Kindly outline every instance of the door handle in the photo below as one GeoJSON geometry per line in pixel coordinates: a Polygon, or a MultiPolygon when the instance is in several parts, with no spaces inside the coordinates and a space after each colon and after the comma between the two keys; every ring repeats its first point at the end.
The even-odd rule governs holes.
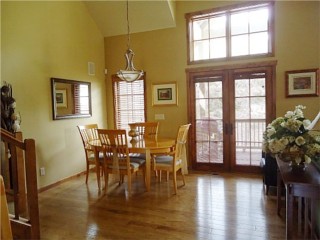
{"type": "Polygon", "coordinates": [[[232,135],[233,133],[233,124],[231,124],[225,123],[225,133],[228,135],[232,135]]]}
{"type": "Polygon", "coordinates": [[[233,136],[233,124],[230,124],[230,130],[229,128],[230,132],[229,130],[231,136],[232,134],[233,136]]]}

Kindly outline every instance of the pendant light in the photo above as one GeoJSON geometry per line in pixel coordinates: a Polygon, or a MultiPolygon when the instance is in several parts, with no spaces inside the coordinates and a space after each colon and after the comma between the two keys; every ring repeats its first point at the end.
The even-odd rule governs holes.
{"type": "Polygon", "coordinates": [[[134,53],[132,49],[130,49],[130,35],[129,16],[129,7],[128,0],[127,1],[127,50],[125,54],[126,64],[126,69],[124,70],[120,70],[117,72],[117,76],[121,79],[128,82],[131,82],[136,80],[143,76],[143,74],[144,74],[142,70],[136,70],[134,67],[133,63],[134,53]]]}

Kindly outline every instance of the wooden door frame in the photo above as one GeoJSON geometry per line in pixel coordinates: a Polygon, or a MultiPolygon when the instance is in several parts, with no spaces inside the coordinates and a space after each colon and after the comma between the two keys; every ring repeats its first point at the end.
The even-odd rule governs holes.
{"type": "MultiPolygon", "coordinates": [[[[186,69],[187,84],[187,91],[188,121],[192,124],[189,131],[190,133],[188,137],[188,154],[190,165],[192,169],[203,170],[210,170],[211,164],[203,164],[199,167],[195,161],[196,157],[195,146],[195,138],[196,134],[194,124],[195,103],[193,101],[195,98],[195,93],[190,89],[194,89],[193,84],[194,84],[193,79],[194,77],[198,77],[211,75],[215,75],[219,74],[224,76],[225,72],[227,71],[230,73],[244,71],[250,69],[260,71],[264,71],[269,74],[270,82],[266,82],[266,96],[268,96],[268,100],[266,103],[266,112],[268,113],[266,117],[266,122],[269,123],[275,118],[276,112],[276,84],[275,80],[276,68],[277,61],[263,61],[263,62],[227,65],[207,67],[193,68],[186,69]]],[[[215,166],[215,170],[223,172],[224,171],[237,171],[241,172],[246,171],[244,166],[238,167],[231,170],[231,162],[219,166],[215,166]]],[[[224,110],[223,109],[224,118],[228,117],[230,120],[230,111],[227,111],[225,107],[227,103],[224,100],[223,104],[224,110]]],[[[234,152],[228,151],[231,150],[227,147],[228,148],[224,148],[224,154],[231,154],[230,158],[234,157],[234,152]]],[[[234,144],[235,136],[232,136],[229,144],[224,142],[224,146],[228,146],[230,144],[234,144]]],[[[225,135],[226,134],[224,131],[224,139],[227,139],[225,135]]],[[[223,87],[223,91],[227,91],[227,89],[223,87]]],[[[228,78],[232,77],[229,74],[228,78]]]]}

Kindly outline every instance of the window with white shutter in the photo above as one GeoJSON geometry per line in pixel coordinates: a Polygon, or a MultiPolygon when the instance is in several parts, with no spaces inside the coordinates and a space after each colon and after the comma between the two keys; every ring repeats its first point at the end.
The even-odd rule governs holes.
{"type": "Polygon", "coordinates": [[[127,82],[122,80],[115,75],[112,78],[113,88],[114,104],[114,108],[115,124],[117,129],[124,129],[129,130],[128,123],[139,122],[146,122],[146,111],[145,106],[146,108],[145,85],[145,72],[142,79],[131,82],[127,82]]]}

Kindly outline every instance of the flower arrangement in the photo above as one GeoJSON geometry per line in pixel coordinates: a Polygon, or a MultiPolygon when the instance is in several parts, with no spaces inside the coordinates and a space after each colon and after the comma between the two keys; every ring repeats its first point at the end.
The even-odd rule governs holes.
{"type": "Polygon", "coordinates": [[[305,106],[299,105],[296,106],[294,111],[288,111],[283,117],[279,117],[274,120],[267,126],[266,130],[263,135],[263,151],[272,155],[273,156],[277,155],[281,155],[285,159],[290,159],[295,164],[305,163],[307,164],[311,162],[311,158],[320,156],[320,135],[312,134],[308,128],[312,122],[310,120],[305,118],[303,113],[303,109],[305,109],[305,106]]]}

